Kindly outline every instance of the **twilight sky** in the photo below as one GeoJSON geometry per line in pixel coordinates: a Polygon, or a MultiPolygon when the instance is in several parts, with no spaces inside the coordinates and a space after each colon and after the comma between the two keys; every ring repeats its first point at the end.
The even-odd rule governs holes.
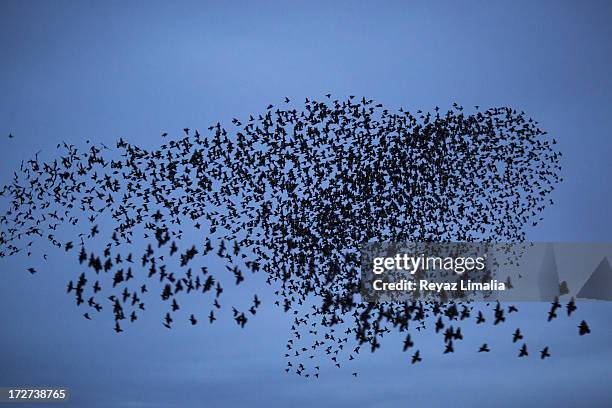
{"type": "MultiPolygon", "coordinates": [[[[275,2],[176,2],[4,1],[0,5],[0,180],[4,185],[22,160],[42,149],[41,157],[50,157],[60,140],[82,146],[85,139],[111,144],[119,137],[149,148],[160,144],[162,131],[177,132],[184,127],[205,129],[209,124],[258,112],[286,96],[295,100],[332,93],[338,98],[351,94],[375,99],[389,107],[428,110],[437,105],[446,109],[455,101],[466,106],[508,105],[528,113],[560,142],[564,181],[553,195],[555,205],[544,212],[545,220],[527,234],[534,241],[612,242],[611,198],[612,152],[612,3],[603,1],[502,1],[378,2],[341,1],[275,2]]],[[[546,304],[523,304],[517,321],[499,329],[466,327],[466,340],[453,358],[441,354],[441,338],[425,332],[418,339],[425,361],[419,366],[410,366],[407,356],[390,344],[374,355],[364,354],[354,366],[361,372],[355,380],[348,370],[327,369],[319,382],[285,375],[283,353],[290,323],[281,311],[269,305],[242,331],[231,322],[215,327],[178,325],[170,332],[161,325],[155,308],[118,337],[107,320],[86,321],[65,292],[65,281],[77,271],[73,257],[50,251],[48,266],[34,277],[25,272],[26,260],[20,256],[0,261],[0,385],[65,385],[73,390],[69,407],[283,407],[338,406],[396,407],[409,401],[413,406],[609,406],[611,402],[612,305],[600,302],[580,304],[577,319],[587,319],[594,333],[579,339],[574,318],[545,323],[546,304]],[[554,358],[518,360],[509,335],[519,325],[531,333],[533,348],[549,344],[554,358]],[[495,351],[483,357],[472,350],[486,340],[495,351]]]]}

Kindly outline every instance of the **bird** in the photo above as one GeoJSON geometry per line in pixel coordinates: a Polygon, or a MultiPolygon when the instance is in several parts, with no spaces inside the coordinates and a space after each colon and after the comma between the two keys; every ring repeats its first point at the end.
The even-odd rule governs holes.
{"type": "Polygon", "coordinates": [[[487,343],[485,343],[479,348],[479,352],[490,352],[490,348],[489,350],[487,343]]]}
{"type": "Polygon", "coordinates": [[[409,333],[404,341],[403,351],[406,352],[409,348],[414,346],[414,344],[411,340],[410,335],[409,333]]]}
{"type": "Polygon", "coordinates": [[[558,302],[558,298],[555,298],[554,302],[551,303],[551,307],[548,313],[548,320],[549,322],[552,320],[557,317],[556,310],[559,308],[561,308],[561,304],[558,302]]]}
{"type": "Polygon", "coordinates": [[[481,324],[485,322],[485,319],[483,314],[481,310],[480,312],[479,310],[476,323],[479,324],[481,324]]]}
{"type": "Polygon", "coordinates": [[[519,340],[523,339],[523,335],[521,333],[519,328],[517,328],[514,333],[513,336],[513,343],[515,343],[519,340]]]}
{"type": "Polygon", "coordinates": [[[579,329],[579,335],[581,336],[591,333],[591,331],[586,321],[584,320],[583,319],[578,327],[579,329]]]}
{"type": "Polygon", "coordinates": [[[568,318],[577,308],[573,297],[567,304],[566,306],[568,318]]]}

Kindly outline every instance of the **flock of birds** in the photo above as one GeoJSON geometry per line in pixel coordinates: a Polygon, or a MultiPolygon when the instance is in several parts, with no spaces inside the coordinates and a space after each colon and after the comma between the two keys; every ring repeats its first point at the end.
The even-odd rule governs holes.
{"type": "MultiPolygon", "coordinates": [[[[83,269],[66,286],[88,320],[97,312],[112,311],[115,332],[123,332],[126,322],[134,322],[145,310],[146,301],[162,298],[168,309],[161,323],[170,330],[180,320],[191,325],[212,324],[222,316],[230,316],[241,329],[256,315],[264,297],[252,293],[246,306],[226,304],[223,293],[228,287],[241,285],[252,273],[263,277],[271,288],[274,304],[292,315],[291,337],[286,344],[287,371],[318,379],[320,357],[328,357],[335,367],[355,359],[363,346],[376,352],[385,336],[394,331],[406,334],[402,350],[417,348],[410,334],[432,326],[444,336],[444,353],[454,353],[455,344],[463,339],[460,321],[501,324],[517,307],[457,301],[443,302],[364,303],[360,301],[360,246],[371,242],[488,241],[512,242],[524,240],[524,225],[538,222],[560,177],[560,153],[552,146],[556,143],[527,114],[506,107],[466,112],[457,103],[445,113],[437,107],[431,112],[392,111],[363,97],[335,100],[328,94],[320,101],[307,99],[298,111],[287,97],[279,106],[269,105],[263,113],[232,121],[231,131],[216,122],[203,133],[186,127],[179,138],[162,133],[163,145],[150,151],[119,138],[115,147],[87,144],[83,151],[66,143],[58,144],[58,157],[47,162],[35,157],[25,161],[0,193],[10,202],[0,221],[0,257],[24,251],[31,257],[35,239],[46,239],[56,248],[73,253],[83,269]],[[211,304],[203,313],[183,311],[182,301],[191,293],[203,295],[211,304]],[[485,315],[492,305],[492,319],[485,315]]],[[[414,364],[424,359],[418,348],[409,360],[414,364]]],[[[548,320],[554,319],[561,305],[554,301],[548,320]]],[[[573,299],[566,307],[568,317],[577,309],[573,299]]],[[[516,355],[528,356],[527,343],[523,343],[516,355]]],[[[590,333],[585,321],[579,325],[579,335],[590,333]]],[[[524,339],[519,328],[513,335],[513,344],[524,339]]],[[[547,346],[539,353],[543,360],[551,355],[547,346]]],[[[477,352],[490,352],[487,342],[477,352]]]]}

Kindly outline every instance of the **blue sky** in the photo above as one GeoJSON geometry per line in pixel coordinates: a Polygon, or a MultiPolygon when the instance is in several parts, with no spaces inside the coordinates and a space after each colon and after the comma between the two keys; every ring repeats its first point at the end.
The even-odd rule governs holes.
{"type": "MultiPolygon", "coordinates": [[[[455,101],[466,106],[508,105],[527,112],[560,142],[564,181],[553,195],[556,204],[544,213],[545,220],[527,234],[534,241],[612,241],[611,192],[612,114],[612,3],[602,1],[380,2],[134,2],[4,1],[0,4],[0,174],[5,184],[21,160],[42,149],[42,157],[51,157],[59,140],[83,146],[85,139],[110,144],[119,137],[146,147],[158,146],[162,131],[177,132],[184,127],[199,128],[257,112],[287,96],[296,100],[308,97],[364,95],[393,108],[420,109],[447,108],[455,101]]],[[[270,305],[243,332],[230,324],[211,330],[207,327],[163,329],[154,309],[122,336],[116,336],[107,322],[85,321],[63,289],[75,266],[73,259],[54,252],[46,268],[34,277],[24,273],[24,258],[0,259],[0,385],[66,385],[72,388],[72,406],[112,407],[288,406],[350,406],[395,407],[409,399],[415,406],[473,406],[610,405],[612,334],[609,304],[584,304],[579,311],[594,329],[591,335],[578,339],[574,319],[545,324],[545,305],[525,304],[517,324],[534,331],[534,344],[550,344],[555,357],[546,361],[515,359],[513,346],[506,341],[514,326],[470,337],[474,344],[452,358],[442,357],[439,337],[420,336],[424,351],[431,350],[421,367],[412,367],[396,346],[357,361],[360,376],[354,380],[348,370],[328,370],[318,383],[284,375],[282,355],[290,322],[270,305]],[[499,351],[484,357],[470,351],[484,338],[499,351]]]]}

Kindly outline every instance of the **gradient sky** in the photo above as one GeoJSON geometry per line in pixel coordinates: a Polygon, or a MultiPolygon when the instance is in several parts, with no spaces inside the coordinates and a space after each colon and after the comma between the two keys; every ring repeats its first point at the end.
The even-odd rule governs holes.
{"type": "MultiPolygon", "coordinates": [[[[565,180],[553,195],[556,204],[545,211],[545,221],[528,231],[528,239],[539,241],[612,241],[612,219],[610,215],[612,162],[612,3],[603,1],[519,1],[361,2],[321,1],[295,2],[179,2],[1,1],[0,6],[0,181],[6,184],[21,161],[42,149],[41,157],[51,157],[58,141],[84,146],[84,139],[111,144],[119,137],[150,148],[160,144],[162,131],[177,132],[184,127],[199,128],[257,112],[287,96],[298,101],[306,97],[364,95],[393,108],[419,109],[448,108],[455,101],[466,106],[510,106],[528,113],[559,141],[565,180]]],[[[364,355],[355,365],[360,377],[350,377],[350,370],[327,369],[319,382],[284,374],[284,346],[290,325],[286,316],[270,305],[243,331],[230,324],[219,324],[214,331],[207,326],[163,328],[154,309],[119,337],[108,321],[86,321],[65,292],[65,282],[77,272],[73,258],[50,252],[48,265],[35,276],[26,274],[23,256],[0,260],[0,385],[65,385],[72,389],[71,407],[273,407],[348,406],[395,407],[409,403],[414,406],[611,406],[612,309],[609,303],[581,303],[578,318],[588,320],[594,333],[579,339],[574,318],[545,323],[545,304],[524,304],[518,321],[493,331],[473,329],[453,358],[441,355],[441,339],[425,332],[418,338],[425,361],[413,367],[398,347],[385,347],[374,355],[364,355]],[[508,336],[519,325],[532,332],[533,348],[549,343],[554,358],[518,360],[508,336]],[[495,351],[484,357],[472,351],[485,339],[495,351]]]]}

